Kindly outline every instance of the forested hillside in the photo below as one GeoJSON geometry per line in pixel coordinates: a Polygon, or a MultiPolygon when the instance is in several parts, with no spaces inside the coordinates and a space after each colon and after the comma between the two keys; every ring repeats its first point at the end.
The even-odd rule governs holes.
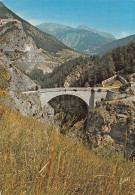
{"type": "Polygon", "coordinates": [[[88,81],[90,85],[93,85],[97,83],[101,83],[104,80],[114,75],[114,73],[118,73],[122,75],[127,79],[129,79],[129,74],[134,73],[135,71],[135,42],[133,42],[127,45],[128,46],[119,47],[115,49],[111,52],[109,52],[102,57],[94,56],[90,58],[91,62],[95,63],[93,69],[88,72],[87,73],[85,77],[87,81],[88,81]]]}
{"type": "Polygon", "coordinates": [[[100,57],[95,55],[90,57],[84,57],[86,58],[81,57],[74,60],[71,60],[54,69],[54,71],[50,74],[46,74],[44,75],[42,71],[36,69],[32,71],[31,75],[29,75],[31,79],[35,80],[40,84],[42,88],[55,87],[63,87],[68,77],[73,75],[71,73],[75,72],[76,69],[77,71],[77,67],[83,67],[79,73],[79,74],[78,78],[74,80],[70,79],[72,82],[69,83],[69,86],[80,87],[89,86],[93,86],[97,84],[99,84],[104,80],[112,76],[116,73],[122,74],[125,78],[129,79],[129,74],[134,73],[135,71],[135,42],[133,42],[125,46],[116,48],[111,52],[106,53],[104,56],[100,57]]]}
{"type": "Polygon", "coordinates": [[[114,75],[114,73],[118,73],[123,75],[125,78],[129,78],[129,74],[134,73],[135,71],[135,42],[133,42],[127,45],[128,46],[119,47],[115,49],[111,52],[106,53],[103,57],[99,57],[97,56],[90,57],[90,61],[94,64],[94,67],[88,71],[85,75],[85,79],[88,81],[89,85],[93,86],[93,85],[101,83],[102,81],[114,75]]]}
{"type": "MultiPolygon", "coordinates": [[[[53,72],[49,74],[43,74],[43,71],[41,70],[34,69],[28,76],[33,80],[37,81],[38,84],[40,84],[42,88],[48,88],[59,87],[63,87],[66,79],[73,71],[79,67],[82,67],[81,71],[82,70],[88,70],[92,65],[92,63],[90,63],[90,58],[80,57],[66,62],[64,63],[60,66],[55,68],[53,72]]],[[[85,71],[84,71],[80,74],[83,75],[84,75],[85,71]]],[[[72,76],[75,77],[75,75],[72,76]]]]}

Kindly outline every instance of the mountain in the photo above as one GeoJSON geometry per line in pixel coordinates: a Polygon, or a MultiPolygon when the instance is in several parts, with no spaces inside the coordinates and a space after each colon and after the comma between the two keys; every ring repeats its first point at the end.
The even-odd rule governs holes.
{"type": "Polygon", "coordinates": [[[92,29],[85,25],[81,25],[76,28],[79,29],[88,30],[88,31],[96,33],[100,35],[113,41],[114,40],[116,39],[112,34],[104,32],[101,32],[95,29],[92,29]]]}
{"type": "Polygon", "coordinates": [[[0,3],[0,48],[7,57],[12,63],[14,65],[24,72],[30,72],[36,67],[37,69],[41,69],[45,72],[50,72],[52,71],[54,67],[58,66],[68,60],[79,56],[82,55],[74,51],[59,41],[57,40],[52,36],[44,32],[33,26],[18,16],[10,10],[1,2],[0,3]]]}
{"type": "Polygon", "coordinates": [[[104,44],[104,45],[99,48],[98,47],[95,51],[95,53],[101,56],[107,52],[111,51],[115,48],[119,47],[120,46],[125,46],[134,41],[135,41],[135,34],[133,35],[131,35],[127,37],[117,40],[113,41],[109,43],[104,44]]]}
{"type": "Polygon", "coordinates": [[[112,35],[108,33],[103,33],[96,30],[91,29],[86,26],[80,26],[76,28],[73,28],[69,26],[51,23],[43,23],[43,24],[36,26],[43,31],[48,33],[52,35],[59,40],[69,47],[77,51],[85,54],[89,54],[94,52],[95,50],[96,49],[108,42],[115,40],[115,37],[112,35]]]}
{"type": "Polygon", "coordinates": [[[72,27],[64,25],[53,23],[44,23],[36,26],[38,27],[38,28],[45,32],[50,34],[54,36],[59,36],[59,34],[63,32],[63,33],[67,30],[72,30],[72,27]]]}

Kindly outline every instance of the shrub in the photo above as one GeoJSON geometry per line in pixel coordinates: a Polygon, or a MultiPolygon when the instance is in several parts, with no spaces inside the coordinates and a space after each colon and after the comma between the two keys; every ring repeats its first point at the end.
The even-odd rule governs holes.
{"type": "Polygon", "coordinates": [[[120,92],[125,92],[126,90],[129,86],[129,84],[126,84],[122,85],[119,89],[120,92]]]}

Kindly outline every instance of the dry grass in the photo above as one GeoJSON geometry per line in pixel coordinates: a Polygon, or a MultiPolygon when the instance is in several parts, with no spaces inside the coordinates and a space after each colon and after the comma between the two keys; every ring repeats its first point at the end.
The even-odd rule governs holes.
{"type": "Polygon", "coordinates": [[[104,86],[105,87],[119,87],[123,85],[119,80],[115,79],[111,81],[106,83],[104,86]]]}
{"type": "Polygon", "coordinates": [[[10,40],[11,39],[7,38],[4,37],[0,39],[0,44],[9,44],[10,40]]]}
{"type": "Polygon", "coordinates": [[[114,89],[110,89],[115,92],[119,92],[119,88],[120,87],[123,85],[119,80],[115,79],[111,81],[106,83],[104,86],[105,87],[112,87],[112,88],[114,89]],[[114,88],[113,87],[118,87],[118,88],[114,88]]]}
{"type": "Polygon", "coordinates": [[[53,194],[63,195],[68,194],[90,194],[94,195],[101,194],[106,195],[131,194],[135,195],[135,180],[134,163],[130,165],[126,163],[124,167],[118,162],[114,164],[108,160],[103,159],[86,148],[75,140],[74,141],[64,136],[60,135],[58,129],[51,126],[40,123],[30,118],[23,117],[18,113],[4,107],[0,121],[0,162],[1,160],[0,169],[0,192],[4,195],[10,195],[15,194],[19,195],[24,194],[32,195],[53,194]]]}
{"type": "MultiPolygon", "coordinates": [[[[9,86],[9,82],[8,82],[10,79],[10,75],[9,75],[4,67],[0,65],[0,97],[4,97],[8,96],[8,94],[6,90],[9,86]]],[[[3,60],[1,58],[0,56],[0,60],[3,60]]]]}

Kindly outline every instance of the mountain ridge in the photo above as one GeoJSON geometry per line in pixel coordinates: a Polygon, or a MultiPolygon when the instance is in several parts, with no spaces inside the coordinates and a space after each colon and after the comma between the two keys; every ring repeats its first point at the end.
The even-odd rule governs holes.
{"type": "Polygon", "coordinates": [[[101,56],[110,51],[111,51],[116,48],[121,46],[125,46],[134,41],[135,41],[135,34],[129,36],[116,40],[109,43],[104,44],[104,45],[99,48],[95,50],[95,53],[101,56]]]}
{"type": "Polygon", "coordinates": [[[89,54],[94,52],[96,48],[97,48],[104,44],[113,40],[115,40],[115,38],[114,36],[109,34],[110,33],[103,33],[93,29],[87,28],[83,26],[75,28],[69,26],[53,23],[41,23],[43,24],[36,26],[40,29],[52,35],[59,40],[69,47],[77,51],[85,54],[89,54]]]}
{"type": "Polygon", "coordinates": [[[86,25],[80,25],[76,28],[81,29],[82,29],[90,31],[98,34],[104,37],[109,38],[113,40],[117,39],[115,37],[115,36],[110,33],[104,32],[100,32],[99,30],[93,29],[91,28],[86,25]]]}

